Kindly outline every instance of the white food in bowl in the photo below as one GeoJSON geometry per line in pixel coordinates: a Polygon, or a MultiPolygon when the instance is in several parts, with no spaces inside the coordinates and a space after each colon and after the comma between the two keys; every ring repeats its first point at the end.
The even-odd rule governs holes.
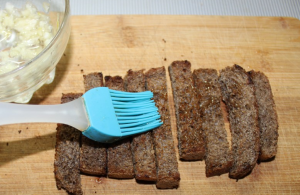
{"type": "Polygon", "coordinates": [[[7,2],[4,10],[0,10],[0,74],[8,72],[17,68],[24,63],[38,55],[51,41],[54,37],[53,28],[50,22],[49,16],[46,15],[38,11],[36,7],[29,2],[25,4],[24,8],[20,9],[15,8],[13,4],[7,2]]]}
{"type": "MultiPolygon", "coordinates": [[[[52,83],[56,73],[55,69],[58,64],[62,67],[66,65],[59,62],[67,46],[70,35],[71,28],[70,23],[70,4],[69,0],[29,0],[37,9],[38,13],[46,15],[50,18],[50,23],[53,26],[54,36],[48,45],[43,45],[46,47],[33,58],[21,64],[16,68],[10,71],[0,74],[0,102],[6,102],[27,103],[38,89],[47,84],[52,83]]],[[[13,4],[17,9],[22,10],[28,1],[28,0],[8,0],[6,1],[0,1],[0,9],[6,9],[6,3],[9,2],[13,4]]],[[[54,84],[49,91],[55,86],[55,82],[54,84]]],[[[18,35],[16,31],[14,35],[18,35]]],[[[14,40],[13,36],[11,40],[14,40]]]]}

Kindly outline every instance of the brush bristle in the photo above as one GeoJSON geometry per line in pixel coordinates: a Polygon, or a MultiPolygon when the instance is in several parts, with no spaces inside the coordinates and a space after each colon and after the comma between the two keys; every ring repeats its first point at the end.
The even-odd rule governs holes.
{"type": "Polygon", "coordinates": [[[150,99],[153,98],[153,93],[149,91],[141,92],[137,93],[116,91],[109,89],[110,92],[117,119],[123,136],[127,136],[148,131],[161,125],[162,123],[160,119],[160,115],[154,101],[150,99]]]}

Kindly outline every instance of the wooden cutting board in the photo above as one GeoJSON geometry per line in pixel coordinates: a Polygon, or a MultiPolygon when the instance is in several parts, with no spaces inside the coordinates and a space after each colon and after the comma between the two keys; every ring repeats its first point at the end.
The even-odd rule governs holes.
{"type": "MultiPolygon", "coordinates": [[[[152,67],[168,66],[174,60],[189,60],[192,64],[192,69],[201,68],[212,68],[219,69],[236,64],[243,66],[247,71],[253,69],[262,71],[269,77],[278,111],[279,123],[279,143],[278,152],[275,160],[257,165],[251,174],[245,178],[237,181],[229,178],[227,174],[209,178],[205,177],[205,161],[189,162],[179,162],[179,170],[181,175],[180,188],[172,190],[157,190],[155,185],[136,183],[135,179],[125,180],[119,180],[82,175],[82,187],[85,194],[168,194],[172,195],[185,194],[300,194],[300,188],[300,77],[300,21],[293,18],[271,17],[189,16],[71,16],[72,31],[68,46],[57,67],[55,80],[52,84],[44,86],[34,94],[31,103],[38,104],[58,104],[62,93],[75,92],[84,92],[82,75],[100,70],[104,75],[117,75],[124,76],[128,69],[138,70],[143,69],[147,70],[152,67]]],[[[0,127],[0,194],[65,194],[65,191],[57,191],[53,171],[56,124],[23,124],[4,126],[0,127]]],[[[170,85],[168,76],[168,86],[172,118],[173,135],[176,143],[176,130],[174,110],[170,85]]]]}

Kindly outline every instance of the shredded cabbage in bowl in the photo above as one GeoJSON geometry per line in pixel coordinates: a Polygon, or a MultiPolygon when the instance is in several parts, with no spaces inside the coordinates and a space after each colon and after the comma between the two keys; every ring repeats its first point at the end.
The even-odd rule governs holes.
{"type": "Polygon", "coordinates": [[[51,25],[49,16],[46,15],[38,11],[36,7],[29,2],[25,4],[24,8],[20,9],[15,8],[13,4],[7,2],[4,10],[0,10],[0,74],[8,72],[18,67],[23,64],[27,61],[33,58],[37,55],[50,43],[54,36],[53,29],[52,25],[51,25]]]}

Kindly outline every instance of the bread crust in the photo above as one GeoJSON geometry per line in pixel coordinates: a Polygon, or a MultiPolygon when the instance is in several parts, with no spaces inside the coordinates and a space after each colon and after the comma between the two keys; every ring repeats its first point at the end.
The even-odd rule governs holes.
{"type": "Polygon", "coordinates": [[[205,147],[202,132],[201,124],[201,120],[199,112],[199,106],[197,97],[195,91],[193,87],[193,79],[191,69],[191,65],[189,61],[175,61],[169,66],[169,70],[172,87],[173,95],[175,106],[175,110],[176,116],[178,141],[179,155],[181,160],[202,160],[205,155],[205,147]]]}
{"type": "Polygon", "coordinates": [[[258,106],[258,115],[260,134],[260,150],[259,161],[266,161],[274,158],[277,152],[278,132],[278,118],[275,104],[271,88],[269,81],[267,77],[264,73],[257,71],[251,70],[249,74],[254,84],[255,90],[255,95],[257,100],[258,106]]]}
{"type": "MultiPolygon", "coordinates": [[[[137,135],[132,138],[132,142],[131,144],[133,157],[135,176],[137,180],[147,181],[151,181],[153,182],[157,180],[156,171],[156,166],[154,150],[153,145],[153,138],[151,132],[141,134],[137,135]]],[[[129,92],[140,92],[145,91],[145,76],[142,70],[134,71],[129,69],[124,79],[125,89],[129,92]]]]}
{"type": "Polygon", "coordinates": [[[172,133],[171,126],[168,97],[167,88],[166,71],[164,67],[158,68],[153,68],[145,73],[146,77],[146,89],[151,90],[154,94],[153,98],[155,102],[162,119],[163,125],[157,128],[152,131],[155,151],[157,168],[157,178],[156,187],[161,189],[165,189],[176,188],[179,186],[180,176],[178,169],[178,165],[172,133]]]}
{"type": "MultiPolygon", "coordinates": [[[[129,138],[125,138],[109,145],[107,153],[108,153],[108,177],[112,178],[125,179],[134,178],[133,162],[132,157],[131,149],[130,140],[129,138]]],[[[117,76],[105,76],[105,86],[115,90],[121,91],[125,91],[124,86],[124,82],[122,78],[123,77],[117,76]]]]}
{"type": "Polygon", "coordinates": [[[202,118],[202,124],[203,132],[205,143],[205,152],[206,176],[208,177],[212,176],[219,175],[229,172],[233,162],[231,151],[229,147],[229,143],[227,140],[227,132],[226,132],[224,120],[221,108],[221,95],[220,86],[218,82],[218,75],[217,70],[213,69],[198,69],[193,71],[194,86],[196,90],[199,99],[200,109],[200,114],[202,118]]]}
{"type": "MultiPolygon", "coordinates": [[[[54,170],[57,188],[60,189],[65,189],[68,193],[72,194],[76,194],[78,195],[83,193],[81,187],[80,169],[79,165],[80,145],[81,132],[78,130],[70,126],[62,124],[58,124],[57,127],[56,140],[55,151],[54,170]]],[[[68,94],[63,94],[61,99],[61,103],[66,103],[76,99],[83,95],[79,93],[70,93],[68,94]]]]}
{"type": "Polygon", "coordinates": [[[234,161],[231,169],[229,173],[229,177],[237,179],[242,178],[249,174],[255,166],[259,155],[259,139],[258,118],[257,105],[254,93],[254,87],[251,79],[243,68],[238,65],[235,65],[221,70],[219,80],[221,88],[223,101],[225,102],[228,112],[228,114],[232,139],[232,149],[234,161]]]}

